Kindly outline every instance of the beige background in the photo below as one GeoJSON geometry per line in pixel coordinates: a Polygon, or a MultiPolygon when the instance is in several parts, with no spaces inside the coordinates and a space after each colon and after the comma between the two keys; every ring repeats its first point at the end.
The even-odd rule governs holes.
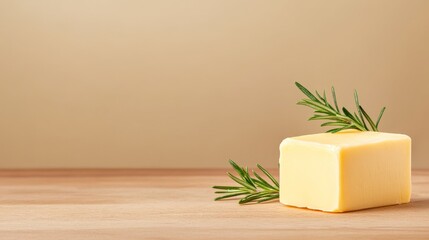
{"type": "Polygon", "coordinates": [[[193,1],[132,1],[0,0],[0,168],[107,167],[226,167],[228,158],[253,166],[257,161],[271,168],[277,165],[279,143],[285,137],[323,131],[316,122],[306,122],[312,111],[294,103],[302,97],[292,82],[298,81],[314,89],[323,89],[335,84],[341,105],[353,106],[353,88],[359,91],[363,105],[375,116],[384,104],[387,110],[381,124],[381,131],[406,133],[413,138],[413,168],[429,168],[428,152],[429,30],[429,1],[372,1],[235,1],[231,0],[193,1]]]}

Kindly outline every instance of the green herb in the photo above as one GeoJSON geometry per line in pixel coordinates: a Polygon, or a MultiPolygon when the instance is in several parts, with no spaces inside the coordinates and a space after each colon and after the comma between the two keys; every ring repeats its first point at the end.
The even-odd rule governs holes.
{"type": "Polygon", "coordinates": [[[215,197],[215,201],[234,197],[239,196],[245,196],[239,200],[239,204],[253,203],[260,203],[280,198],[279,197],[279,184],[277,180],[264,168],[261,165],[257,164],[257,167],[269,178],[272,183],[270,183],[254,171],[252,170],[254,177],[250,175],[247,166],[246,168],[238,166],[233,160],[229,160],[229,162],[237,173],[238,173],[239,177],[236,176],[228,172],[229,177],[240,185],[238,186],[213,186],[214,190],[215,189],[221,190],[214,193],[224,195],[216,198],[215,197]]]}
{"type": "Polygon", "coordinates": [[[328,102],[325,91],[323,92],[323,96],[316,91],[316,96],[298,82],[295,82],[296,86],[309,98],[300,100],[297,104],[307,106],[315,110],[313,116],[308,120],[321,120],[326,121],[320,125],[323,126],[336,126],[326,132],[334,133],[348,129],[356,129],[362,131],[378,131],[378,127],[381,119],[386,108],[384,106],[380,112],[377,121],[374,122],[361,105],[360,105],[357,91],[355,89],[354,98],[358,114],[355,112],[351,113],[348,109],[342,106],[342,113],[338,106],[334,87],[331,88],[332,96],[334,104],[333,105],[328,102]]]}

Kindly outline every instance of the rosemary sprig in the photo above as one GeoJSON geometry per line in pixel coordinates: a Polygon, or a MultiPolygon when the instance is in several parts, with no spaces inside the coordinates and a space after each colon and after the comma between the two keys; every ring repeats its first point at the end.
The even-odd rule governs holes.
{"type": "Polygon", "coordinates": [[[374,122],[361,105],[360,105],[357,91],[354,92],[354,99],[358,114],[355,112],[351,113],[348,109],[342,106],[342,113],[338,106],[334,87],[331,88],[332,97],[334,102],[334,106],[328,102],[325,91],[323,92],[323,96],[316,91],[315,95],[299,83],[295,82],[296,85],[308,98],[300,100],[297,104],[302,105],[315,109],[314,114],[309,120],[321,120],[326,121],[320,125],[323,126],[336,126],[326,132],[335,133],[347,129],[356,129],[362,131],[378,131],[378,127],[386,107],[381,108],[377,121],[374,122]]]}
{"type": "Polygon", "coordinates": [[[215,189],[221,190],[214,193],[219,194],[223,194],[225,195],[215,198],[215,201],[228,198],[245,195],[244,197],[239,200],[239,204],[254,203],[260,203],[280,198],[279,197],[279,184],[277,180],[264,168],[261,165],[257,164],[257,167],[270,179],[272,183],[270,183],[254,171],[252,170],[254,177],[251,176],[247,167],[246,168],[238,166],[233,160],[229,160],[229,162],[237,173],[238,173],[239,177],[236,176],[228,172],[229,177],[240,185],[238,186],[213,186],[214,190],[215,189]]]}

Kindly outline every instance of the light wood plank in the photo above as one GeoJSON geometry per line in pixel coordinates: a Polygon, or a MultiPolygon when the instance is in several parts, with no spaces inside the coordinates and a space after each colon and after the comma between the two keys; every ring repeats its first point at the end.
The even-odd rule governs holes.
{"type": "Polygon", "coordinates": [[[64,239],[225,239],[390,239],[394,238],[409,239],[429,239],[429,171],[414,171],[412,203],[407,204],[346,213],[326,213],[283,206],[277,202],[264,204],[241,206],[235,201],[213,202],[214,194],[210,187],[215,184],[224,184],[231,183],[225,174],[225,170],[151,170],[0,170],[0,239],[33,239],[37,240],[64,239]]]}

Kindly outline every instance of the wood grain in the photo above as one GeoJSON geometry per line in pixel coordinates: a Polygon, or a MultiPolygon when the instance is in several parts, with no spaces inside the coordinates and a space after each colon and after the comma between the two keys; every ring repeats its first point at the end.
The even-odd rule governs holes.
{"type": "Polygon", "coordinates": [[[335,214],[288,207],[276,202],[264,204],[241,206],[234,201],[213,202],[214,195],[210,185],[221,184],[231,183],[222,170],[31,170],[5,170],[0,172],[0,239],[33,239],[37,240],[64,239],[228,239],[395,239],[429,239],[429,171],[414,171],[412,202],[408,204],[335,214]]]}

